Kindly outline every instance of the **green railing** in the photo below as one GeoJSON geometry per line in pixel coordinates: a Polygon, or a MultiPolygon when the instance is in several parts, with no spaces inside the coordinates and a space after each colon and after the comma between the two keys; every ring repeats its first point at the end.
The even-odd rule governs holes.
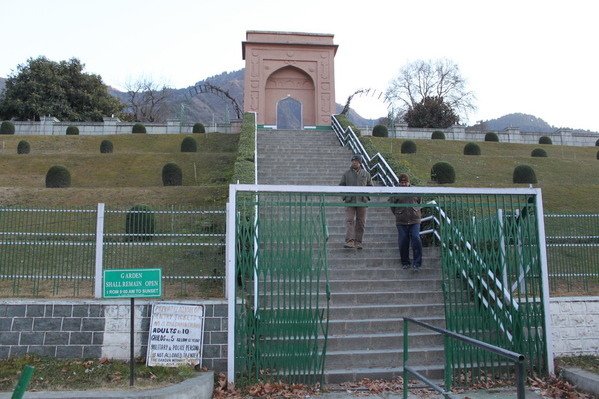
{"type": "Polygon", "coordinates": [[[224,265],[225,211],[221,209],[153,209],[149,212],[104,207],[102,203],[96,208],[72,209],[32,209],[16,207],[0,209],[0,288],[3,296],[20,297],[72,297],[89,298],[97,295],[102,269],[160,267],[163,271],[163,292],[166,297],[222,297],[224,288],[224,265]]]}
{"type": "MultiPolygon", "coordinates": [[[[549,367],[547,357],[546,317],[544,309],[543,274],[541,259],[542,248],[539,238],[536,200],[533,195],[454,195],[437,196],[440,225],[441,251],[446,324],[447,329],[502,348],[525,354],[529,360],[529,371],[545,374],[549,367]]],[[[478,348],[456,343],[448,343],[446,347],[446,372],[452,373],[452,380],[457,384],[466,384],[486,378],[502,378],[513,373],[512,365],[500,357],[488,353],[478,348]]]]}
{"type": "Polygon", "coordinates": [[[544,214],[545,219],[550,288],[552,296],[569,295],[599,295],[599,214],[544,214]]]}
{"type": "Polygon", "coordinates": [[[242,193],[236,197],[236,238],[235,341],[235,380],[240,383],[257,380],[280,379],[292,382],[314,383],[322,381],[328,329],[328,300],[327,239],[323,196],[311,197],[297,193],[242,193]]]}

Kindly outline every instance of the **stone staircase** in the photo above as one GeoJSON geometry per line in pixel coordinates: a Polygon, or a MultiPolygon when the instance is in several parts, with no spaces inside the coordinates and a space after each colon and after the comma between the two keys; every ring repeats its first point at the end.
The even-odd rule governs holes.
{"type": "MultiPolygon", "coordinates": [[[[393,216],[387,206],[368,208],[363,250],[342,248],[345,234],[343,207],[328,207],[326,213],[329,234],[328,253],[329,277],[331,293],[329,316],[329,331],[325,364],[325,382],[331,384],[368,378],[392,378],[401,374],[403,350],[403,317],[413,317],[437,326],[444,326],[444,317],[439,254],[437,248],[424,248],[422,271],[401,270],[397,245],[397,232],[393,216]]],[[[332,131],[260,131],[257,138],[258,158],[258,183],[285,185],[337,185],[343,172],[350,166],[351,151],[340,145],[332,131]]],[[[411,324],[410,329],[410,363],[431,378],[441,378],[444,364],[442,336],[411,324]]],[[[372,199],[382,202],[386,199],[372,199]]]]}

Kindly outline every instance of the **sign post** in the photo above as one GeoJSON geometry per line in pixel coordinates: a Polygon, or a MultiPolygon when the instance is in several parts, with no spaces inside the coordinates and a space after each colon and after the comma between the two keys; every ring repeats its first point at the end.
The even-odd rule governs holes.
{"type": "Polygon", "coordinates": [[[134,298],[158,298],[162,296],[162,270],[158,268],[152,269],[121,269],[105,270],[103,277],[103,298],[130,298],[130,381],[130,386],[134,386],[134,377],[135,373],[134,364],[134,322],[135,318],[134,313],[134,298]]]}

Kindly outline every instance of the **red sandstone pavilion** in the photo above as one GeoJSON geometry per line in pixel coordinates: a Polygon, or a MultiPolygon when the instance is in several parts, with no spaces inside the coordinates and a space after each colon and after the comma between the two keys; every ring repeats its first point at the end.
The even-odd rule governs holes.
{"type": "Polygon", "coordinates": [[[246,41],[242,42],[242,58],[246,61],[244,91],[244,112],[257,112],[257,123],[266,127],[286,129],[316,128],[320,126],[330,126],[331,116],[335,111],[334,57],[338,47],[333,42],[333,34],[325,34],[289,32],[246,31],[246,41]]]}

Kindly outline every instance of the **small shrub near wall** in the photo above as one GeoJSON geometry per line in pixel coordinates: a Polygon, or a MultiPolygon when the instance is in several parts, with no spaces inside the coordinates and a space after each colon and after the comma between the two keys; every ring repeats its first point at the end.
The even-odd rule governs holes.
{"type": "Polygon", "coordinates": [[[197,152],[197,143],[195,139],[191,137],[186,137],[182,140],[181,144],[180,149],[181,152],[197,152]]]}
{"type": "Polygon", "coordinates": [[[182,170],[177,164],[173,163],[168,163],[163,166],[162,172],[162,180],[164,186],[182,186],[182,170]]]}
{"type": "Polygon", "coordinates": [[[599,139],[598,139],[595,144],[595,146],[599,146],[599,139]]]}
{"type": "Polygon", "coordinates": [[[494,132],[488,132],[485,134],[485,138],[484,141],[489,142],[499,142],[499,138],[497,134],[494,132]]]}
{"type": "Polygon", "coordinates": [[[66,135],[79,135],[79,131],[78,127],[74,126],[68,126],[66,130],[66,135]]]}
{"type": "Polygon", "coordinates": [[[201,122],[200,124],[199,122],[194,124],[192,129],[192,133],[196,133],[200,134],[202,133],[206,133],[205,127],[201,122]]]}
{"type": "Polygon", "coordinates": [[[450,184],[455,182],[455,171],[452,165],[446,162],[439,162],[434,164],[431,170],[431,180],[439,184],[450,184]]]}
{"type": "Polygon", "coordinates": [[[519,183],[521,184],[526,183],[530,184],[537,183],[537,179],[534,170],[531,166],[527,165],[519,165],[514,169],[513,176],[513,183],[519,183]]]}
{"type": "Polygon", "coordinates": [[[128,212],[126,216],[126,220],[125,233],[126,231],[128,241],[137,241],[139,242],[152,240],[155,230],[155,218],[154,213],[151,208],[146,205],[140,204],[132,207],[128,212]]]}
{"type": "Polygon", "coordinates": [[[445,140],[445,136],[444,132],[436,130],[432,132],[431,139],[434,139],[445,140]]]}
{"type": "Polygon", "coordinates": [[[401,143],[401,153],[404,154],[409,154],[416,153],[417,151],[417,147],[415,142],[411,140],[407,140],[401,143]]]}
{"type": "Polygon", "coordinates": [[[103,140],[100,145],[100,152],[103,153],[112,153],[113,151],[113,143],[109,140],[103,140]]]}
{"type": "Polygon", "coordinates": [[[599,152],[598,150],[596,157],[599,161],[599,152]]]}
{"type": "Polygon", "coordinates": [[[144,125],[140,123],[137,123],[133,125],[132,129],[132,133],[139,133],[143,134],[146,133],[146,129],[144,125]]]}
{"type": "Polygon", "coordinates": [[[463,153],[465,155],[480,155],[481,153],[480,147],[476,143],[470,142],[464,146],[463,153]]]}
{"type": "Polygon", "coordinates": [[[18,143],[17,148],[17,154],[29,154],[30,152],[30,145],[27,141],[23,140],[22,140],[18,143]]]}
{"type": "Polygon", "coordinates": [[[15,134],[15,128],[14,124],[10,121],[3,121],[0,125],[0,134],[15,134]]]}
{"type": "Polygon", "coordinates": [[[539,144],[552,144],[552,141],[550,137],[546,136],[541,136],[539,139],[539,144]]]}
{"type": "Polygon", "coordinates": [[[373,129],[372,134],[375,137],[388,137],[388,130],[386,126],[381,124],[377,124],[373,129]]]}
{"type": "Polygon", "coordinates": [[[63,166],[53,166],[47,171],[45,182],[46,188],[66,188],[71,186],[71,179],[70,172],[63,166]]]}
{"type": "Polygon", "coordinates": [[[544,149],[540,148],[536,148],[531,152],[531,156],[534,157],[547,157],[547,153],[544,149]]]}

